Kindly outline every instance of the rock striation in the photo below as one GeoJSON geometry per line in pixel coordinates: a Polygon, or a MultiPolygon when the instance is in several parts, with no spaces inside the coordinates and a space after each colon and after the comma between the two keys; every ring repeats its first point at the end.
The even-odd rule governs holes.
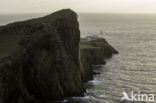
{"type": "Polygon", "coordinates": [[[81,39],[80,46],[80,65],[82,80],[86,82],[89,80],[93,79],[93,65],[104,65],[106,63],[105,60],[107,58],[113,57],[111,56],[114,54],[118,54],[118,51],[116,50],[103,38],[94,37],[90,36],[91,37],[88,37],[81,39]]]}
{"type": "Polygon", "coordinates": [[[83,86],[83,83],[91,79],[93,74],[92,73],[92,65],[101,64],[105,64],[104,57],[111,57],[113,53],[116,53],[116,50],[112,47],[103,39],[98,39],[89,41],[85,40],[80,40],[80,33],[79,28],[78,17],[76,13],[69,9],[65,9],[56,12],[50,15],[40,18],[19,22],[12,23],[5,26],[0,26],[0,103],[34,103],[50,101],[56,100],[60,100],[66,97],[75,96],[83,96],[85,90],[83,86]]]}
{"type": "Polygon", "coordinates": [[[0,51],[1,55],[0,64],[0,103],[28,103],[27,100],[33,101],[33,100],[48,100],[61,99],[68,96],[79,95],[83,95],[84,90],[83,88],[79,66],[79,47],[80,35],[79,26],[77,21],[77,17],[76,13],[70,10],[62,10],[42,18],[9,24],[5,26],[0,27],[0,37],[3,41],[1,44],[1,48],[4,48],[6,52],[2,50],[0,51]]]}

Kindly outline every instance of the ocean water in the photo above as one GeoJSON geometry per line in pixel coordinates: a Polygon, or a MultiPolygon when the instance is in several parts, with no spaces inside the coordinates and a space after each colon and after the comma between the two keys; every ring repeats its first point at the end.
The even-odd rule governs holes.
{"type": "MultiPolygon", "coordinates": [[[[109,43],[119,51],[119,55],[115,55],[112,59],[108,60],[108,64],[103,66],[98,70],[101,74],[94,76],[94,80],[92,81],[94,86],[88,89],[86,95],[89,99],[85,102],[87,103],[128,103],[128,101],[124,102],[120,99],[123,95],[122,92],[126,92],[131,99],[131,92],[135,92],[137,94],[148,94],[146,95],[152,94],[156,96],[156,15],[130,14],[83,14],[80,18],[80,22],[81,34],[86,36],[87,35],[95,35],[99,34],[100,29],[103,31],[103,35],[109,43]]],[[[140,103],[139,101],[134,101],[130,103],[140,103]]],[[[145,98],[141,103],[146,102],[145,98]]],[[[156,103],[156,98],[154,100],[156,103]]]]}
{"type": "MultiPolygon", "coordinates": [[[[147,15],[141,14],[79,14],[79,19],[81,34],[81,38],[90,35],[98,35],[102,31],[105,38],[109,43],[119,51],[119,55],[114,55],[112,59],[107,60],[107,64],[100,66],[99,70],[100,74],[94,76],[94,80],[88,82],[91,86],[86,92],[84,97],[73,97],[71,101],[73,102],[86,103],[129,103],[129,101],[122,101],[121,98],[123,96],[123,92],[126,92],[129,97],[130,98],[132,92],[136,93],[137,96],[143,94],[148,94],[146,95],[152,94],[156,96],[156,15],[152,15],[148,14],[147,15]]],[[[44,16],[45,14],[27,14],[23,15],[0,15],[0,26],[11,22],[29,19],[35,17],[44,16]]],[[[146,103],[145,98],[144,101],[139,102],[137,101],[131,101],[131,103],[146,103]]],[[[64,100],[65,103],[71,100],[64,100]]],[[[154,97],[156,103],[156,97],[155,98],[154,97]]]]}

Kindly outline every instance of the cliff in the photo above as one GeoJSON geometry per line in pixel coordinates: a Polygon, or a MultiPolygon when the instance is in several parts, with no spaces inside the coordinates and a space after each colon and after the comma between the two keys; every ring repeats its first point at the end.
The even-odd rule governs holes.
{"type": "Polygon", "coordinates": [[[81,71],[80,69],[82,75],[81,75],[83,79],[82,80],[86,82],[87,81],[93,79],[93,70],[92,66],[95,65],[104,65],[106,63],[105,60],[107,58],[113,57],[111,56],[114,54],[118,54],[118,51],[116,50],[103,38],[94,37],[90,36],[91,37],[88,37],[81,39],[80,46],[80,67],[81,71]]]}
{"type": "Polygon", "coordinates": [[[13,23],[0,27],[0,103],[34,103],[55,100],[60,100],[66,97],[75,96],[83,96],[84,92],[83,82],[91,79],[93,74],[92,71],[92,65],[101,64],[105,64],[104,57],[111,57],[112,54],[115,53],[111,46],[103,39],[98,39],[89,41],[85,40],[81,40],[80,44],[80,36],[79,25],[77,19],[77,14],[71,10],[65,9],[44,17],[25,21],[13,23]],[[79,44],[81,48],[79,50],[79,44]]]}
{"type": "Polygon", "coordinates": [[[9,24],[5,26],[0,27],[0,39],[3,41],[0,41],[1,48],[0,53],[0,97],[0,103],[28,103],[28,101],[44,100],[48,100],[61,99],[68,96],[74,96],[83,95],[84,90],[83,88],[79,66],[79,47],[80,35],[79,26],[77,21],[77,17],[76,13],[70,10],[62,10],[45,17],[26,21],[9,24]]]}

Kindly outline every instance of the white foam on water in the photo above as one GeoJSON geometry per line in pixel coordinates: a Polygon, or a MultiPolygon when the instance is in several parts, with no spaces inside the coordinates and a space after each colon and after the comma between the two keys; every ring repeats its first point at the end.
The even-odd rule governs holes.
{"type": "Polygon", "coordinates": [[[102,94],[97,97],[104,98],[105,96],[105,94],[102,94]]]}
{"type": "Polygon", "coordinates": [[[101,84],[101,81],[100,81],[96,79],[89,81],[89,83],[94,83],[92,84],[97,85],[101,84]]]}
{"type": "Polygon", "coordinates": [[[90,98],[90,96],[85,96],[83,97],[72,97],[72,99],[77,100],[89,100],[90,98]]]}
{"type": "Polygon", "coordinates": [[[62,103],[67,103],[69,101],[65,99],[64,99],[62,103]]]}

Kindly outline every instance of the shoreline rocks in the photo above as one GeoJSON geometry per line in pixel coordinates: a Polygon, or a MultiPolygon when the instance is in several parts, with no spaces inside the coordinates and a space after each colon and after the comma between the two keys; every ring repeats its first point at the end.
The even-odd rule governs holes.
{"type": "Polygon", "coordinates": [[[0,43],[1,47],[0,52],[0,103],[36,103],[39,101],[47,101],[60,100],[72,96],[83,96],[85,91],[83,83],[91,79],[93,75],[92,70],[92,65],[101,64],[105,64],[104,57],[111,57],[115,53],[115,49],[108,44],[104,39],[98,39],[90,41],[82,40],[82,38],[80,43],[80,36],[79,25],[77,20],[78,18],[76,13],[69,9],[65,9],[56,12],[52,14],[41,18],[35,19],[19,22],[9,24],[5,26],[0,26],[0,43]]]}
{"type": "Polygon", "coordinates": [[[85,82],[89,81],[87,80],[92,80],[93,78],[93,74],[94,74],[92,65],[105,65],[106,63],[105,59],[107,58],[111,58],[113,54],[118,54],[118,51],[113,48],[104,38],[92,37],[87,37],[82,39],[81,38],[80,47],[80,68],[82,72],[82,77],[85,82]],[[90,39],[91,38],[93,39],[90,39]]]}

